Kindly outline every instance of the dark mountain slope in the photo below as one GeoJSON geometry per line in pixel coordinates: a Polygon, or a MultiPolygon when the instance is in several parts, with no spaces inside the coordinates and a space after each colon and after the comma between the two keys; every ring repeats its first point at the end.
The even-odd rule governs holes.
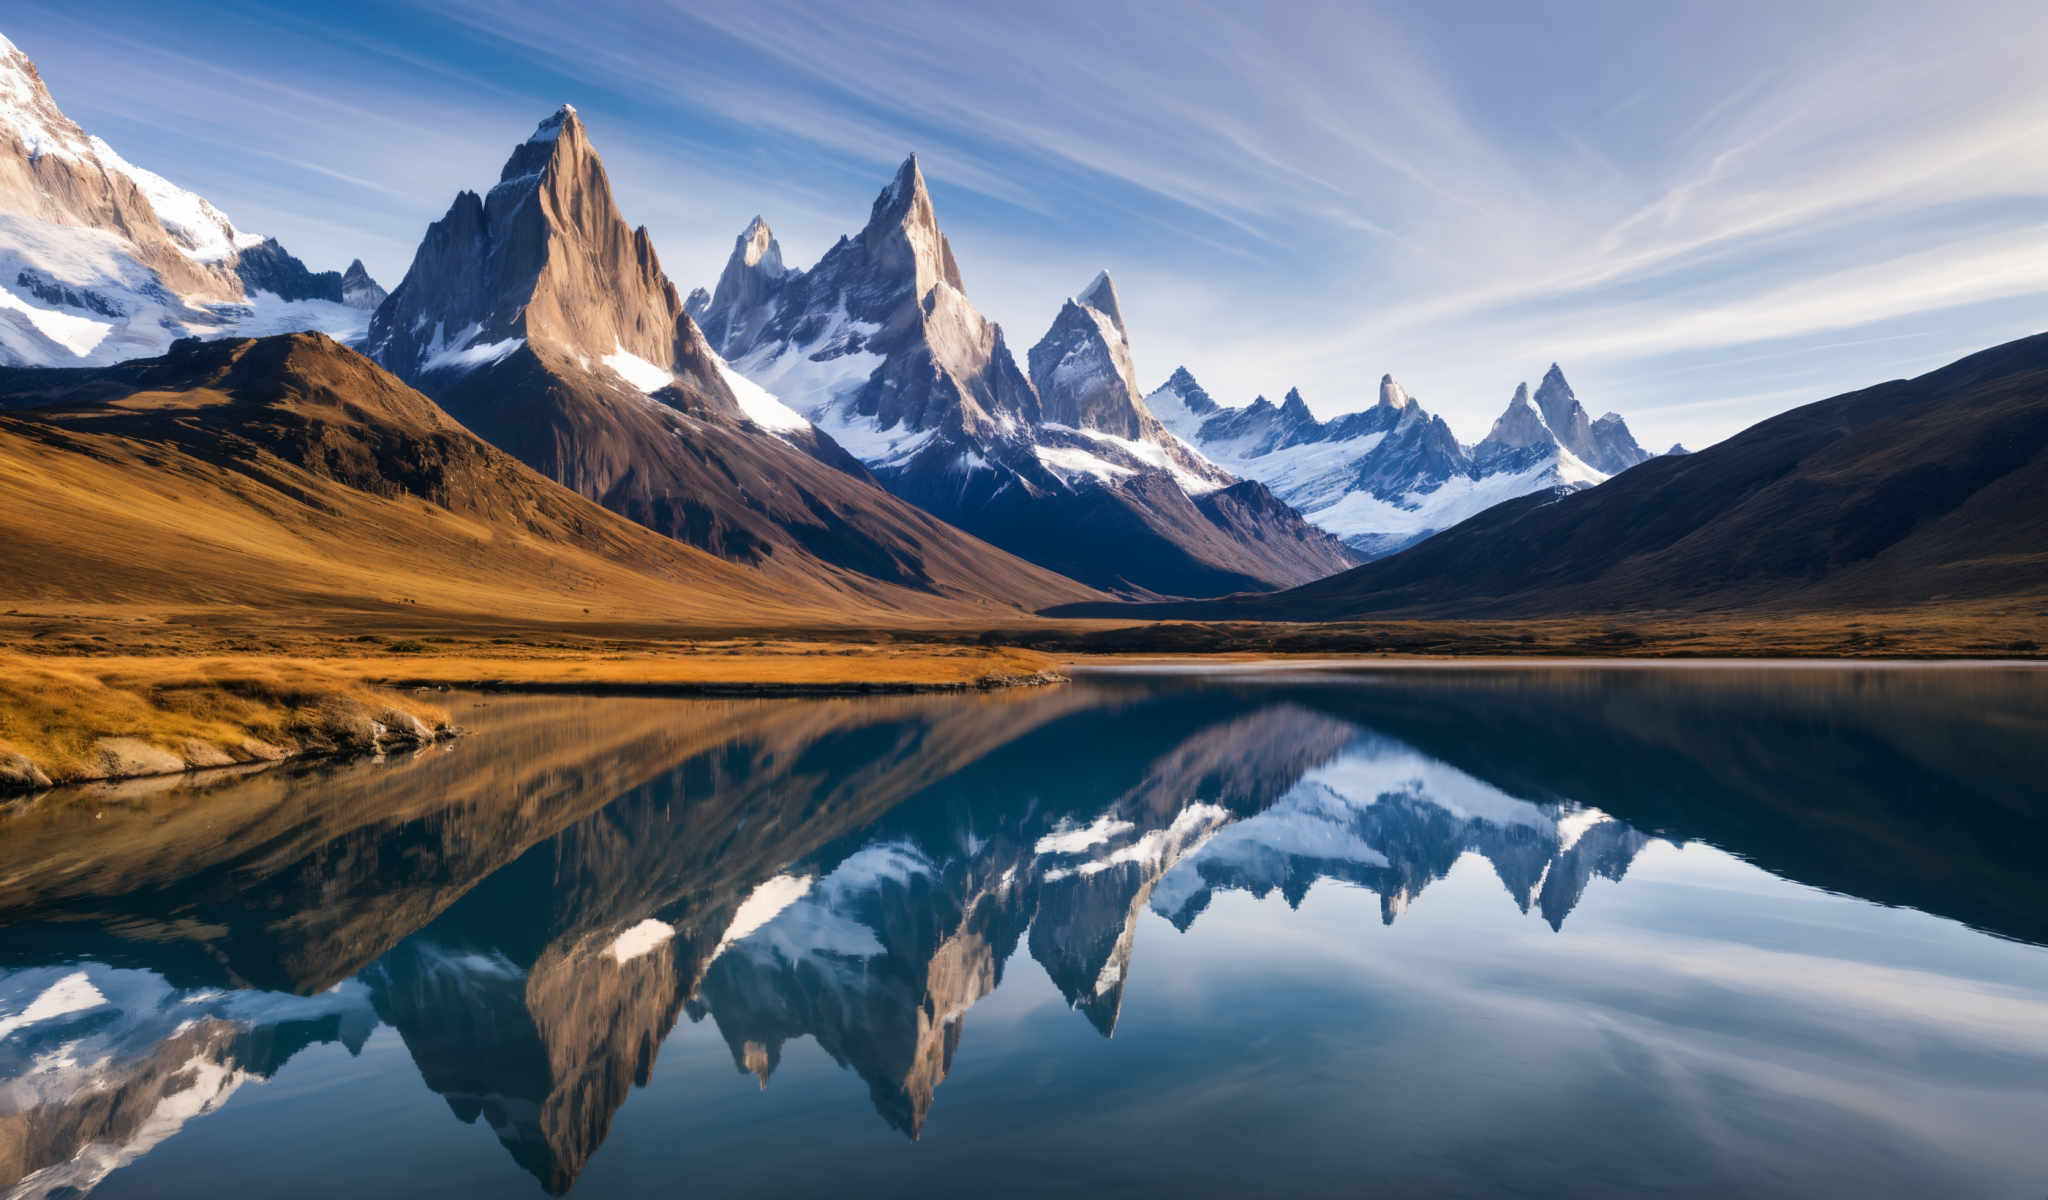
{"type": "MultiPolygon", "coordinates": [[[[888,612],[823,579],[800,584],[771,578],[656,534],[563,488],[471,434],[425,398],[355,352],[319,334],[294,334],[258,340],[178,341],[168,355],[105,368],[0,370],[0,544],[7,547],[0,591],[8,600],[81,604],[235,605],[306,615],[408,609],[541,619],[590,613],[708,623],[877,620],[888,612]]],[[[903,608],[939,614],[953,609],[920,593],[897,593],[903,608]]]]}
{"type": "Polygon", "coordinates": [[[1882,608],[2048,594],[2048,367],[2048,335],[2038,335],[1974,355],[1916,379],[1890,382],[1792,410],[1698,453],[1650,460],[1589,491],[1532,495],[1497,506],[1402,554],[1290,591],[1197,604],[1124,608],[1121,615],[1320,620],[1388,613],[1422,616],[1507,616],[1609,611],[1882,608]]]}

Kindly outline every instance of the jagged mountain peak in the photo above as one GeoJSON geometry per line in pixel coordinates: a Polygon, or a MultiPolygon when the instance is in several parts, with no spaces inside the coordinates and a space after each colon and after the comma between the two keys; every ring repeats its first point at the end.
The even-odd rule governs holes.
{"type": "Polygon", "coordinates": [[[573,107],[564,105],[538,124],[534,132],[512,152],[502,169],[496,190],[528,183],[537,186],[555,164],[574,160],[587,155],[593,157],[585,128],[573,107]]]}
{"type": "Polygon", "coordinates": [[[1066,301],[1047,332],[1026,356],[1030,379],[1039,394],[1044,420],[1078,429],[1094,430],[1118,437],[1158,442],[1184,455],[1187,451],[1171,441],[1145,405],[1136,384],[1128,337],[1122,325],[1114,288],[1106,273],[1099,273],[1077,299],[1066,301]]]}
{"type": "Polygon", "coordinates": [[[1280,410],[1283,415],[1293,420],[1314,423],[1315,418],[1297,388],[1290,388],[1284,398],[1280,410]]]}
{"type": "Polygon", "coordinates": [[[698,301],[695,292],[685,306],[691,317],[701,323],[706,338],[723,356],[734,357],[752,345],[761,327],[774,316],[774,304],[784,283],[802,272],[784,266],[780,247],[764,218],[757,215],[735,239],[734,248],[714,290],[698,301]]]}
{"type": "Polygon", "coordinates": [[[373,310],[381,305],[388,295],[387,291],[371,277],[361,259],[353,259],[342,274],[339,283],[343,303],[359,308],[373,310]]]}
{"type": "Polygon", "coordinates": [[[1528,386],[1525,382],[1520,384],[1500,417],[1496,419],[1487,435],[1473,450],[1474,461],[1488,468],[1499,466],[1510,469],[1524,465],[1542,455],[1555,453],[1559,446],[1557,437],[1536,405],[1532,403],[1528,386]]]}
{"type": "Polygon", "coordinates": [[[1380,382],[1379,389],[1379,404],[1384,407],[1398,409],[1408,407],[1412,402],[1412,398],[1398,382],[1389,374],[1384,374],[1380,382]]]}
{"type": "Polygon", "coordinates": [[[920,303],[935,283],[943,281],[964,296],[965,286],[949,243],[940,229],[926,182],[915,154],[910,155],[876,199],[858,240],[873,265],[886,277],[908,276],[920,303]]]}
{"type": "Polygon", "coordinates": [[[771,229],[762,216],[756,215],[735,241],[735,254],[744,265],[770,272],[784,271],[780,248],[771,229]]]}
{"type": "Polygon", "coordinates": [[[557,108],[549,117],[544,119],[529,138],[530,142],[552,141],[565,131],[581,131],[580,117],[573,105],[565,103],[557,108]]]}
{"type": "Polygon", "coordinates": [[[498,182],[484,198],[464,191],[424,238],[405,278],[373,318],[367,346],[375,358],[410,382],[426,371],[469,371],[501,360],[523,347],[554,354],[644,392],[664,385],[679,370],[686,373],[697,392],[723,404],[730,392],[703,354],[702,340],[661,268],[645,228],[629,228],[616,205],[603,164],[574,108],[564,104],[509,154],[498,182]]]}
{"type": "Polygon", "coordinates": [[[1542,378],[1533,398],[1546,423],[1557,436],[1561,443],[1583,457],[1593,457],[1593,442],[1590,419],[1557,364],[1552,363],[1542,378]]]}
{"type": "Polygon", "coordinates": [[[1618,413],[1608,412],[1596,421],[1591,420],[1559,366],[1552,362],[1533,397],[1537,406],[1561,445],[1586,464],[1607,475],[1614,474],[1653,457],[1638,445],[1618,413]]]}
{"type": "Polygon", "coordinates": [[[915,153],[911,153],[899,167],[889,183],[874,201],[864,232],[901,225],[908,221],[936,226],[936,220],[926,181],[915,153]]]}
{"type": "Polygon", "coordinates": [[[1119,297],[1107,269],[1098,272],[1086,287],[1076,297],[1077,302],[1102,314],[1110,320],[1119,334],[1128,342],[1128,334],[1120,307],[1119,297]]]}
{"type": "Polygon", "coordinates": [[[1159,406],[1153,402],[1153,397],[1171,396],[1191,417],[1203,417],[1220,411],[1221,406],[1203,387],[1189,369],[1183,365],[1177,367],[1162,385],[1148,396],[1147,402],[1157,411],[1159,406]]]}

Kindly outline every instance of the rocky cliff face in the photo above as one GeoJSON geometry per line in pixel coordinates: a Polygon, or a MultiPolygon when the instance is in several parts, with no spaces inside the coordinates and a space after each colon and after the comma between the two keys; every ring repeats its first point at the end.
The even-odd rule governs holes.
{"type": "Polygon", "coordinates": [[[1524,470],[1546,457],[1555,456],[1560,446],[1559,439],[1540,411],[1532,405],[1527,385],[1519,385],[1503,413],[1494,423],[1486,437],[1474,447],[1473,462],[1482,471],[1496,469],[1512,471],[1524,470]]]}
{"type": "Polygon", "coordinates": [[[1557,365],[1552,363],[1535,392],[1536,405],[1561,445],[1587,464],[1607,475],[1615,474],[1655,456],[1638,446],[1620,414],[1609,412],[1596,421],[1590,419],[1557,365]]]}
{"type": "Polygon", "coordinates": [[[1215,520],[1204,498],[1239,481],[1170,434],[1139,396],[1120,301],[1105,272],[1069,301],[1029,356],[1030,377],[1020,370],[1000,330],[972,308],[951,245],[938,226],[926,181],[913,156],[878,197],[860,234],[841,240],[807,273],[781,269],[779,251],[759,219],[742,233],[705,315],[741,373],[808,415],[858,456],[895,494],[1018,555],[1096,586],[1144,594],[1209,594],[1322,576],[1352,561],[1339,543],[1295,519],[1264,517],[1286,506],[1256,500],[1233,507],[1234,524],[1215,520]]]}
{"type": "Polygon", "coordinates": [[[737,413],[737,406],[657,260],[645,229],[628,228],[613,201],[605,172],[573,107],[563,106],[510,155],[496,184],[485,195],[462,191],[442,219],[430,227],[404,280],[373,318],[367,350],[408,382],[432,375],[452,375],[499,361],[524,345],[553,358],[592,358],[618,378],[668,376],[711,406],[737,413]]]}
{"type": "Polygon", "coordinates": [[[802,273],[784,266],[779,245],[765,221],[758,215],[736,239],[734,251],[713,292],[705,293],[701,288],[692,293],[693,302],[686,302],[686,308],[702,326],[706,337],[721,354],[731,357],[758,341],[760,324],[774,315],[774,300],[788,280],[802,273]]]}
{"type": "Polygon", "coordinates": [[[0,365],[102,365],[163,352],[175,338],[315,328],[345,339],[361,336],[364,314],[344,302],[335,273],[315,276],[274,241],[242,233],[209,201],[125,160],[106,142],[85,132],[59,109],[28,55],[0,36],[0,365]]]}
{"type": "MultiPolygon", "coordinates": [[[[662,270],[646,231],[626,224],[579,115],[565,105],[515,149],[488,193],[463,192],[426,234],[406,277],[373,316],[367,346],[378,360],[434,398],[471,429],[558,481],[643,525],[706,550],[793,579],[826,575],[858,588],[877,583],[1004,606],[1027,605],[1073,586],[995,551],[891,497],[831,438],[724,364],[662,270]]],[[[765,225],[743,237],[727,298],[734,306],[769,284],[777,256],[765,225]]],[[[914,212],[897,214],[899,238],[876,233],[874,255],[895,262],[914,212]]],[[[789,287],[813,278],[777,276],[789,287]]]]}

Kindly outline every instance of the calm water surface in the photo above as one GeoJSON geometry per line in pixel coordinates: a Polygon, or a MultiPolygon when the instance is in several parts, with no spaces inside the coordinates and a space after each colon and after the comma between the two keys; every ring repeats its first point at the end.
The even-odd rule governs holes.
{"type": "Polygon", "coordinates": [[[1100,677],[1033,694],[826,701],[456,698],[469,738],[406,759],[56,794],[0,813],[0,1196],[846,1195],[2048,1196],[2048,675],[2019,669],[1752,669],[1282,672],[1100,677]]]}

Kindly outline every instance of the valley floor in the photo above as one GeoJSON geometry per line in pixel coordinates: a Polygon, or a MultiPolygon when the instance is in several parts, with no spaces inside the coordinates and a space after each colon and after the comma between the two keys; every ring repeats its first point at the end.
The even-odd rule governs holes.
{"type": "Polygon", "coordinates": [[[1622,615],[1527,620],[1383,621],[1315,625],[1037,620],[998,628],[919,624],[898,629],[697,630],[598,621],[570,626],[389,608],[347,613],[144,609],[122,606],[11,609],[0,615],[0,790],[417,745],[454,733],[432,699],[447,688],[647,694],[789,696],[981,689],[1057,682],[1069,665],[1186,657],[1191,662],[1294,656],[1433,659],[1636,658],[2034,658],[2048,641],[2048,610],[2031,604],[1886,613],[1622,615]]]}

